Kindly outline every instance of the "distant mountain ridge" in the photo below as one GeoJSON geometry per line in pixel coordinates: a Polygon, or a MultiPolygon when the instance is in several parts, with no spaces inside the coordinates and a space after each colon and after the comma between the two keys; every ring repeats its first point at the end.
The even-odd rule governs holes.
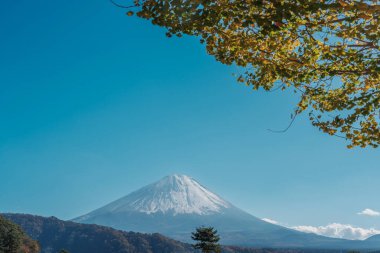
{"type": "Polygon", "coordinates": [[[379,242],[380,244],[380,234],[376,234],[378,235],[374,235],[366,239],[365,241],[370,242],[379,242]]]}
{"type": "Polygon", "coordinates": [[[68,221],[63,221],[53,217],[48,218],[39,216],[23,214],[2,214],[2,216],[21,226],[24,231],[31,237],[39,242],[41,247],[41,253],[56,253],[63,249],[65,249],[72,253],[87,253],[91,252],[102,253],[195,253],[191,245],[185,244],[163,236],[159,234],[144,234],[132,232],[125,232],[102,226],[97,225],[81,224],[68,221]]]}
{"type": "Polygon", "coordinates": [[[380,242],[374,241],[351,241],[342,239],[332,238],[301,232],[266,222],[236,207],[188,176],[175,174],[164,178],[94,211],[73,220],[77,222],[103,225],[123,230],[150,233],[157,232],[183,242],[189,242],[191,233],[195,227],[206,225],[215,226],[221,235],[221,243],[228,245],[263,247],[292,248],[360,249],[368,248],[375,249],[380,249],[380,242]]]}
{"type": "MultiPolygon", "coordinates": [[[[22,214],[9,214],[0,214],[15,223],[21,226],[24,231],[31,237],[39,242],[42,249],[41,253],[56,253],[63,249],[65,249],[72,253],[169,253],[196,253],[191,245],[179,242],[165,237],[159,234],[145,234],[130,232],[125,232],[102,226],[86,224],[80,224],[73,222],[60,220],[54,217],[43,217],[34,215],[22,214]]],[[[222,253],[347,253],[347,251],[335,250],[297,249],[275,249],[245,248],[233,246],[222,246],[222,253]]]]}

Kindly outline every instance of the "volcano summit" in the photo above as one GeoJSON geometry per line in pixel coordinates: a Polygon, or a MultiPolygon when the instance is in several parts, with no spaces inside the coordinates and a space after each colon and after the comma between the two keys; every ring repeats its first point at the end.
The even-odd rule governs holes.
{"type": "Polygon", "coordinates": [[[208,190],[190,177],[182,175],[171,175],[173,176],[168,176],[157,182],[147,186],[120,199],[96,211],[98,212],[115,213],[133,211],[148,214],[154,214],[158,213],[175,215],[186,214],[209,215],[214,213],[218,213],[227,208],[233,206],[227,202],[208,190]]]}

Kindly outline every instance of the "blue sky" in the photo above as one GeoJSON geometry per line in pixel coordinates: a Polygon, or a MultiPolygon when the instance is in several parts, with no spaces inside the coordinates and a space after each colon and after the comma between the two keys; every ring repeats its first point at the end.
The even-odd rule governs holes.
{"type": "Polygon", "coordinates": [[[335,222],[359,227],[380,229],[380,217],[356,214],[367,208],[379,211],[380,170],[378,149],[346,149],[344,140],[324,135],[310,125],[306,117],[301,116],[285,134],[275,134],[266,129],[284,129],[287,125],[297,97],[289,93],[277,92],[270,93],[256,92],[236,82],[232,74],[240,72],[236,68],[222,65],[206,54],[204,49],[195,38],[166,38],[164,30],[136,17],[129,17],[106,0],[66,1],[16,1],[6,0],[1,2],[0,15],[0,119],[0,212],[21,212],[70,219],[92,210],[173,172],[187,174],[236,205],[258,217],[274,219],[288,226],[303,225],[320,226],[335,222]]]}

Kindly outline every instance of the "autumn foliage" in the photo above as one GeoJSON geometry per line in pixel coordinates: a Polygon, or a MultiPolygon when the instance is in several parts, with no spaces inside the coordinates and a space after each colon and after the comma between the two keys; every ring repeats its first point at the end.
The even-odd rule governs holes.
{"type": "Polygon", "coordinates": [[[299,102],[295,106],[293,117],[306,111],[312,124],[324,132],[333,135],[343,137],[349,141],[348,147],[358,146],[363,147],[369,146],[376,147],[380,144],[379,112],[380,108],[380,47],[379,43],[380,33],[380,8],[379,1],[373,0],[212,0],[135,0],[131,6],[118,6],[129,8],[128,15],[137,15],[167,29],[167,36],[180,36],[184,34],[198,37],[205,46],[208,53],[224,64],[234,64],[244,69],[243,74],[237,77],[238,81],[257,89],[262,88],[266,91],[291,89],[299,95],[299,102]]]}
{"type": "Polygon", "coordinates": [[[0,253],[37,253],[40,251],[38,243],[25,234],[25,232],[19,226],[12,222],[0,216],[0,253]]]}

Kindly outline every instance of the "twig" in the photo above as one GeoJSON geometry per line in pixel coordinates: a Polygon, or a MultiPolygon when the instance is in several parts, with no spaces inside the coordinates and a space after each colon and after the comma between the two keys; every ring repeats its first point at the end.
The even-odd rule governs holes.
{"type": "Polygon", "coordinates": [[[291,127],[295,120],[298,115],[298,112],[296,112],[294,116],[293,116],[291,121],[287,127],[285,129],[281,130],[277,130],[267,129],[269,131],[273,133],[283,133],[285,132],[291,127]]]}
{"type": "Polygon", "coordinates": [[[111,3],[116,6],[120,8],[124,8],[127,9],[137,7],[135,5],[127,6],[121,5],[117,3],[113,0],[110,0],[111,3]]]}

